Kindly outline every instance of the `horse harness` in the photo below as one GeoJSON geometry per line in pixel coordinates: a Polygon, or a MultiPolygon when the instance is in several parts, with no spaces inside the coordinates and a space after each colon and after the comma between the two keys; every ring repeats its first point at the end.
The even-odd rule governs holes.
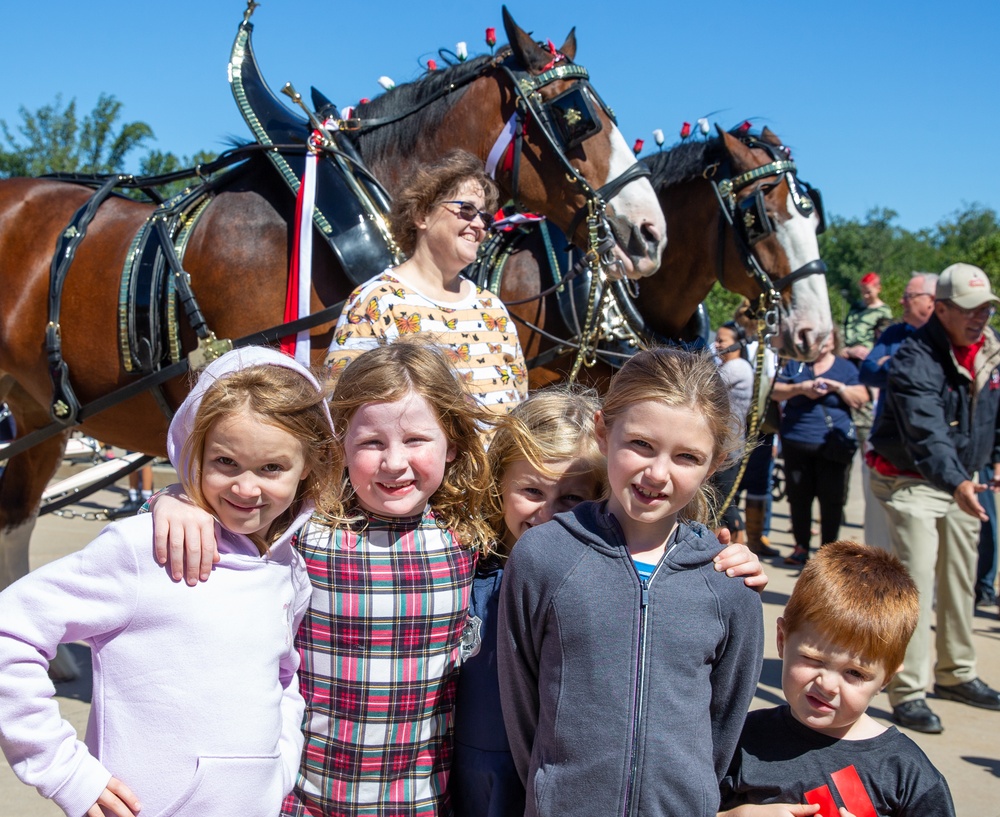
{"type": "MultiPolygon", "coordinates": [[[[554,52],[551,66],[537,76],[519,67],[509,46],[463,82],[451,84],[413,109],[383,119],[345,119],[313,88],[314,104],[325,110],[322,122],[306,110],[313,138],[268,89],[257,67],[251,44],[250,4],[238,31],[230,59],[230,79],[236,101],[258,143],[228,151],[213,162],[163,176],[139,178],[126,174],[86,177],[64,174],[54,178],[97,187],[96,192],[74,215],[58,241],[50,272],[49,311],[45,345],[53,392],[49,410],[54,422],[11,443],[5,450],[5,460],[123,400],[150,390],[168,418],[173,413],[159,387],[191,366],[197,368],[235,345],[270,341],[338,318],[342,304],[233,342],[216,338],[202,316],[181,260],[191,231],[215,192],[207,176],[258,151],[266,154],[294,193],[300,184],[288,157],[320,150],[337,164],[340,173],[328,175],[338,192],[347,187],[353,195],[338,197],[360,203],[365,232],[342,239],[356,221],[356,213],[347,214],[344,230],[332,229],[320,205],[313,220],[353,281],[359,283],[355,270],[375,268],[363,261],[375,254],[379,269],[401,258],[383,219],[389,199],[348,140],[336,139],[336,132],[370,130],[403,118],[479,78],[495,65],[511,79],[516,95],[512,192],[516,203],[522,136],[531,115],[570,179],[583,192],[586,202],[573,219],[573,228],[586,217],[590,243],[585,258],[593,273],[603,276],[602,266],[613,266],[614,239],[605,216],[606,201],[628,183],[650,173],[639,164],[597,191],[574,170],[565,153],[602,129],[591,102],[595,100],[612,120],[614,115],[589,84],[588,71],[554,52]],[[125,371],[141,373],[140,379],[83,407],[74,393],[62,351],[59,319],[63,285],[76,252],[101,204],[119,188],[142,189],[159,205],[134,238],[128,252],[119,297],[120,348],[125,371]],[[176,321],[178,296],[199,344],[186,360],[180,358],[179,328],[176,321]],[[165,202],[156,191],[156,186],[197,176],[204,182],[165,202]],[[546,103],[538,92],[548,84],[572,78],[579,82],[546,103]],[[164,342],[159,299],[165,300],[168,326],[164,342]],[[281,144],[273,137],[298,138],[306,131],[305,143],[281,144]]],[[[301,104],[290,84],[284,91],[301,104]]]]}
{"type": "MultiPolygon", "coordinates": [[[[197,369],[234,346],[271,343],[287,335],[337,320],[344,301],[312,314],[232,341],[217,339],[207,325],[191,288],[190,275],[182,269],[181,256],[192,227],[215,189],[207,176],[265,150],[303,151],[302,145],[248,145],[228,150],[213,161],[192,168],[158,176],[53,174],[50,179],[96,187],[96,191],[76,212],[58,240],[51,264],[48,301],[49,319],[45,332],[45,348],[53,391],[49,412],[54,422],[14,440],[2,450],[6,460],[112,406],[150,390],[168,418],[173,413],[159,387],[185,372],[189,367],[197,369]],[[139,372],[143,364],[152,365],[138,379],[82,406],[70,383],[68,366],[62,356],[60,317],[63,287],[75,254],[101,204],[119,189],[140,189],[160,204],[139,230],[126,258],[119,299],[119,324],[128,327],[131,344],[119,336],[124,364],[129,371],[139,372]],[[198,339],[198,347],[185,358],[165,362],[155,354],[162,317],[156,291],[165,278],[171,298],[167,314],[174,320],[178,301],[198,339]],[[203,179],[202,184],[165,202],[156,192],[156,187],[193,177],[203,179]],[[148,332],[142,333],[143,315],[148,322],[148,332]]],[[[171,350],[178,331],[172,328],[168,333],[171,350]]]]}
{"type": "Polygon", "coordinates": [[[711,185],[719,204],[717,268],[717,278],[722,283],[726,234],[728,225],[740,258],[748,275],[755,280],[761,292],[757,305],[751,304],[753,315],[763,315],[770,336],[776,333],[779,319],[778,310],[782,292],[801,279],[813,275],[826,275],[826,265],[820,258],[810,262],[776,281],[763,268],[752,250],[753,246],[774,232],[774,225],[766,210],[766,192],[784,176],[797,210],[806,218],[816,212],[820,220],[817,235],[825,230],[825,216],[819,191],[798,178],[796,166],[787,148],[769,143],[748,134],[738,136],[747,147],[762,149],[773,161],[733,177],[729,168],[717,163],[705,169],[703,176],[711,185]],[[778,180],[758,185],[749,196],[738,199],[737,194],[760,181],[769,179],[778,180]],[[717,173],[725,176],[716,180],[717,173]]]}

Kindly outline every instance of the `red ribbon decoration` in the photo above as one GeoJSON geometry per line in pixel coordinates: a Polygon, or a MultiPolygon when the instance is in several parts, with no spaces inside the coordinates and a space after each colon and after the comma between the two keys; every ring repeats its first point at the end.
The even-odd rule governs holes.
{"type": "Polygon", "coordinates": [[[554,57],[542,68],[542,72],[550,70],[555,66],[555,64],[566,59],[565,55],[561,54],[557,49],[551,40],[547,40],[548,51],[554,57]]]}

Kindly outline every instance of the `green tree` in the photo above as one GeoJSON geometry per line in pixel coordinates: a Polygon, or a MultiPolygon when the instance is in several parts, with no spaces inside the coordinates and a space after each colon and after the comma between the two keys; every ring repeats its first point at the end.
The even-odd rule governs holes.
{"type": "MultiPolygon", "coordinates": [[[[859,298],[857,283],[867,271],[878,271],[882,281],[882,298],[899,316],[901,295],[913,271],[939,272],[952,263],[962,261],[978,265],[989,274],[995,291],[1000,292],[1000,221],[995,211],[978,204],[971,204],[943,219],[932,227],[910,232],[896,224],[897,212],[888,208],[873,208],[863,219],[832,216],[826,232],[819,237],[820,253],[828,268],[827,277],[833,320],[841,324],[850,305],[859,298]]],[[[716,286],[706,300],[713,326],[731,318],[736,297],[716,286]]]]}
{"type": "MultiPolygon", "coordinates": [[[[152,150],[139,160],[139,174],[143,176],[154,176],[168,174],[207,163],[217,158],[217,154],[212,152],[200,151],[189,157],[185,156],[178,156],[172,153],[152,150]]],[[[159,192],[164,198],[168,198],[199,181],[196,177],[192,177],[158,187],[159,192]]]]}
{"type": "Polygon", "coordinates": [[[75,98],[63,109],[61,96],[57,96],[55,102],[33,112],[22,106],[19,111],[23,121],[13,131],[5,120],[0,120],[0,131],[3,137],[0,147],[0,177],[17,176],[36,176],[56,172],[99,173],[122,172],[127,154],[155,138],[150,125],[139,121],[115,125],[121,116],[122,104],[113,95],[101,94],[92,112],[80,118],[77,114],[75,98]]]}

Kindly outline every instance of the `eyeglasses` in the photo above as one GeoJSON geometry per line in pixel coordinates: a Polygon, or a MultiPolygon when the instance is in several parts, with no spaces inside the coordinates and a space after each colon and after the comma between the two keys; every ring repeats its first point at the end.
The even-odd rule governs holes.
{"type": "Polygon", "coordinates": [[[991,318],[996,312],[996,307],[991,303],[970,309],[963,308],[949,301],[944,301],[948,306],[956,311],[966,319],[977,319],[981,320],[991,318]]]}
{"type": "Polygon", "coordinates": [[[455,214],[460,218],[470,223],[474,221],[478,215],[486,229],[490,229],[494,220],[493,216],[480,210],[471,202],[456,200],[440,202],[442,205],[447,204],[457,205],[459,210],[455,214]]]}
{"type": "Polygon", "coordinates": [[[901,300],[905,302],[922,296],[934,298],[930,293],[922,292],[912,293],[904,292],[901,297],[901,300]]]}

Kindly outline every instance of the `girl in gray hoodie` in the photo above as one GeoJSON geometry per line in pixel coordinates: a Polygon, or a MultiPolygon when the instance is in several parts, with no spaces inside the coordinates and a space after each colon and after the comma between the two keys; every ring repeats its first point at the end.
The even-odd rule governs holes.
{"type": "Polygon", "coordinates": [[[500,595],[498,657],[503,713],[515,765],[527,790],[526,817],[554,817],[569,814],[715,816],[719,803],[719,781],[727,769],[759,676],[764,645],[760,596],[740,582],[731,582],[712,565],[721,544],[702,522],[711,518],[707,482],[737,446],[742,423],[732,414],[728,392],[710,356],[669,348],[641,352],[628,361],[612,382],[596,424],[597,441],[608,462],[609,499],[585,503],[522,535],[507,564],[500,595]]]}

